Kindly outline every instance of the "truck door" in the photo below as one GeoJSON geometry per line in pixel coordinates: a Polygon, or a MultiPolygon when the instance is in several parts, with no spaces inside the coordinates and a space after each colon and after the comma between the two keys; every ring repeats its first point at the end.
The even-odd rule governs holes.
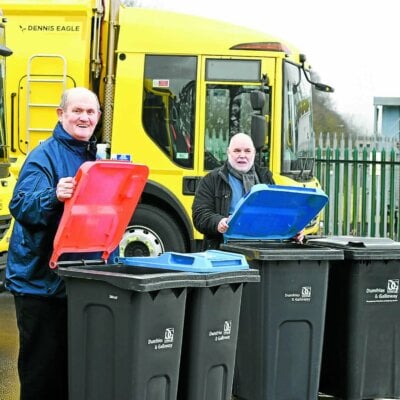
{"type": "MultiPolygon", "coordinates": [[[[204,172],[208,171],[223,163],[226,159],[226,150],[230,139],[235,133],[243,132],[251,135],[252,125],[252,116],[257,113],[265,117],[266,141],[263,151],[263,164],[268,163],[269,155],[269,142],[271,111],[271,102],[272,88],[263,82],[263,76],[268,75],[262,71],[263,63],[261,59],[220,59],[206,58],[204,64],[204,74],[205,78],[203,87],[204,99],[204,154],[200,157],[203,161],[201,166],[204,172]],[[261,110],[254,110],[251,101],[251,92],[262,91],[266,100],[261,110]]],[[[271,76],[271,70],[267,73],[271,76]]]]}

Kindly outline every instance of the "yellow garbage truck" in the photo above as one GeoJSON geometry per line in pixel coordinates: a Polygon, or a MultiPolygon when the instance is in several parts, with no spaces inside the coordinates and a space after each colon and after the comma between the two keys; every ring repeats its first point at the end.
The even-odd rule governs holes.
{"type": "MultiPolygon", "coordinates": [[[[10,153],[13,161],[12,170],[16,176],[26,154],[50,135],[55,124],[55,110],[64,89],[76,86],[86,86],[99,94],[103,116],[98,132],[99,153],[104,157],[149,165],[149,179],[137,208],[120,243],[120,251],[125,256],[156,256],[166,251],[197,251],[202,235],[194,229],[191,219],[191,208],[196,187],[202,176],[225,160],[227,143],[231,135],[239,131],[253,135],[257,144],[257,162],[261,167],[270,168],[278,184],[306,187],[317,187],[318,183],[314,176],[314,139],[312,125],[312,87],[329,92],[331,87],[311,81],[309,66],[304,55],[291,45],[263,32],[214,20],[158,10],[124,6],[117,0],[4,0],[1,5],[9,17],[9,42],[14,51],[9,70],[7,95],[10,153]]],[[[317,220],[310,224],[309,231],[317,229],[317,220]]]]}
{"type": "Polygon", "coordinates": [[[12,219],[8,208],[8,204],[10,200],[15,183],[15,177],[10,172],[9,149],[7,145],[6,125],[5,98],[6,70],[6,58],[13,53],[6,45],[5,28],[7,20],[0,8],[0,292],[4,287],[4,274],[9,240],[12,224],[12,219]]]}

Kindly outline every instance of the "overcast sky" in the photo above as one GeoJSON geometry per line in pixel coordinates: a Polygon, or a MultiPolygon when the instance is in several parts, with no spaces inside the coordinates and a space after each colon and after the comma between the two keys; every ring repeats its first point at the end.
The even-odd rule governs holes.
{"type": "Polygon", "coordinates": [[[257,29],[289,41],[305,54],[313,69],[319,74],[321,81],[334,87],[336,91],[332,96],[339,112],[349,114],[361,125],[372,131],[374,110],[372,97],[400,97],[400,31],[399,0],[384,0],[369,2],[346,0],[338,0],[331,2],[320,0],[246,0],[239,2],[228,0],[139,0],[141,7],[158,8],[220,19],[257,29]]]}

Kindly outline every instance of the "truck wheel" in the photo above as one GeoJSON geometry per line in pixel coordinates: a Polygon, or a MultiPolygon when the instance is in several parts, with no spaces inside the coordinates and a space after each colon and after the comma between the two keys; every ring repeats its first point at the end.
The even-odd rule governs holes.
{"type": "Polygon", "coordinates": [[[162,210],[151,205],[141,204],[137,208],[126,230],[120,243],[120,257],[135,257],[148,256],[155,257],[167,251],[181,252],[185,252],[185,240],[181,231],[177,223],[166,213],[162,210]]]}

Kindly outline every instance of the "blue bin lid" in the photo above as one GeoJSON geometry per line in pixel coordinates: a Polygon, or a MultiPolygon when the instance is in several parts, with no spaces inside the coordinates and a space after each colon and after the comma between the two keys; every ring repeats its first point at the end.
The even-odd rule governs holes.
{"type": "Polygon", "coordinates": [[[121,257],[117,258],[117,262],[125,265],[132,266],[153,268],[177,271],[192,272],[201,273],[230,272],[241,270],[248,270],[249,266],[244,255],[217,250],[206,250],[208,251],[197,253],[185,253],[167,252],[157,257],[121,257]]]}
{"type": "Polygon", "coordinates": [[[229,228],[224,235],[224,241],[249,239],[254,240],[279,240],[290,239],[307,226],[312,219],[321,211],[328,201],[327,195],[320,188],[308,188],[278,185],[256,184],[251,189],[238,203],[229,221],[229,228]]]}

